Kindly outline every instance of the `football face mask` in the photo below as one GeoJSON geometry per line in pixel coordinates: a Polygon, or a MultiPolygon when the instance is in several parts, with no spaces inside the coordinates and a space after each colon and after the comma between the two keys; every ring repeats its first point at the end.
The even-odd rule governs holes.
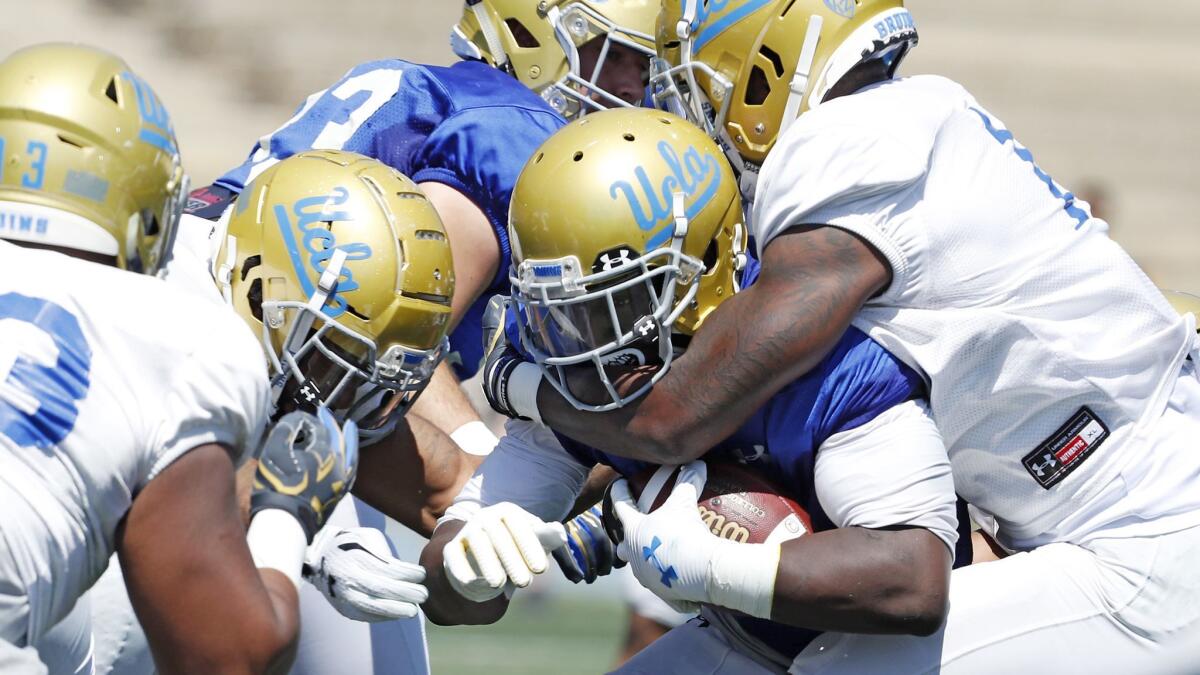
{"type": "Polygon", "coordinates": [[[513,296],[522,328],[521,341],[552,385],[577,409],[599,412],[621,407],[645,394],[665,373],[673,360],[672,325],[696,296],[704,263],[682,252],[683,238],[687,231],[687,219],[682,212],[682,199],[678,199],[676,231],[669,245],[640,255],[626,248],[604,253],[593,264],[594,273],[584,275],[578,259],[573,256],[557,260],[526,259],[512,275],[513,296]],[[604,389],[608,400],[598,403],[583,402],[568,388],[566,367],[591,365],[604,389]],[[653,356],[653,365],[661,364],[655,373],[633,391],[621,394],[608,369],[648,364],[653,356]]]}
{"type": "Polygon", "coordinates": [[[308,303],[292,301],[263,301],[262,341],[269,360],[277,414],[296,409],[312,411],[319,406],[327,407],[343,420],[354,420],[364,434],[383,427],[410,408],[426,385],[446,350],[444,341],[436,349],[420,350],[394,344],[381,356],[374,341],[330,318],[322,309],[336,286],[344,256],[335,254],[308,303]],[[281,337],[275,333],[281,329],[287,332],[281,337]]]}

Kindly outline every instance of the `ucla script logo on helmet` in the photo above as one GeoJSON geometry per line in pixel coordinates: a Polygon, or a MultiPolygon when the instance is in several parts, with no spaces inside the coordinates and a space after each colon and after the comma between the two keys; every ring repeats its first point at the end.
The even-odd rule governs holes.
{"type": "Polygon", "coordinates": [[[143,125],[139,132],[139,140],[158,148],[164,152],[173,155],[178,154],[178,150],[174,140],[174,135],[169,116],[165,108],[151,87],[145,82],[131,72],[125,71],[121,76],[128,80],[134,88],[138,102],[138,110],[143,125]]]}
{"type": "Polygon", "coordinates": [[[311,296],[315,289],[315,284],[325,269],[335,250],[340,249],[346,252],[346,264],[341,271],[335,292],[323,309],[324,313],[334,319],[346,310],[347,304],[341,294],[358,289],[350,262],[370,258],[372,254],[371,248],[365,243],[352,243],[340,245],[332,231],[321,225],[326,222],[350,221],[354,218],[349,212],[334,210],[349,200],[349,193],[344,187],[338,187],[329,195],[311,197],[297,200],[290,209],[296,220],[294,227],[285,206],[276,204],[274,208],[279,227],[285,241],[293,267],[305,293],[311,296]],[[297,231],[301,236],[302,247],[297,243],[296,236],[297,231]]]}
{"type": "Polygon", "coordinates": [[[632,216],[643,231],[650,231],[662,225],[647,243],[647,249],[654,249],[671,235],[673,193],[684,192],[687,217],[692,218],[710,202],[717,192],[721,181],[720,161],[710,153],[703,153],[690,145],[681,157],[668,141],[660,141],[657,147],[661,159],[670,173],[656,187],[649,178],[646,166],[638,166],[633,170],[636,184],[623,180],[615,181],[610,187],[610,194],[614,200],[624,197],[630,206],[632,216]]]}

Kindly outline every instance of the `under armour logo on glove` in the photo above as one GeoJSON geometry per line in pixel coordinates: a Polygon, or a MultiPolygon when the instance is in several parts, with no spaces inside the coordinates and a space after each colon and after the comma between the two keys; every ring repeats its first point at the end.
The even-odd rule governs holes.
{"type": "Polygon", "coordinates": [[[673,566],[664,566],[657,556],[656,551],[662,545],[662,541],[655,535],[649,547],[643,547],[642,551],[644,559],[654,565],[661,575],[660,581],[665,587],[670,588],[674,580],[678,579],[678,575],[673,566]]]}

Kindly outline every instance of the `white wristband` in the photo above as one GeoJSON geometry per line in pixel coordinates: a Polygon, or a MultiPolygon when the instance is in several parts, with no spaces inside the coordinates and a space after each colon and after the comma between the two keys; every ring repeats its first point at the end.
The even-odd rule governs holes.
{"type": "Polygon", "coordinates": [[[475,420],[460,426],[450,434],[450,438],[467,454],[478,456],[488,456],[500,441],[497,437],[481,420],[475,420]]]}
{"type": "Polygon", "coordinates": [[[247,542],[256,567],[274,569],[287,576],[299,588],[300,579],[307,543],[303,528],[297,520],[289,513],[280,509],[268,508],[257,513],[252,520],[247,533],[247,542]]]}
{"type": "Polygon", "coordinates": [[[723,540],[710,557],[708,575],[708,595],[711,602],[716,605],[737,610],[759,618],[770,619],[781,550],[779,544],[742,544],[723,540]]]}
{"type": "Polygon", "coordinates": [[[515,367],[509,377],[507,391],[509,407],[520,416],[526,417],[538,424],[543,424],[537,404],[537,394],[543,377],[541,369],[534,363],[522,362],[515,367]]]}

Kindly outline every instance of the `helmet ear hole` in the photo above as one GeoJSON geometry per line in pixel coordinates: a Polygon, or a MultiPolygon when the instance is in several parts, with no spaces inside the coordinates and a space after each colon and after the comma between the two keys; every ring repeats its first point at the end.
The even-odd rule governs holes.
{"type": "Polygon", "coordinates": [[[760,66],[756,65],[752,69],[748,81],[744,98],[745,104],[749,106],[760,106],[765,102],[770,92],[770,86],[764,72],[760,66]]]}
{"type": "Polygon", "coordinates": [[[540,47],[540,43],[533,34],[516,17],[511,17],[505,20],[505,24],[513,36],[514,40],[518,46],[524,49],[536,49],[540,47]]]}
{"type": "Polygon", "coordinates": [[[241,280],[245,281],[250,271],[255,267],[261,264],[261,255],[254,255],[246,258],[243,265],[241,273],[241,280]]]}
{"type": "Polygon", "coordinates": [[[115,104],[120,104],[116,83],[116,79],[114,76],[109,82],[105,90],[105,96],[111,100],[115,104]]]}
{"type": "Polygon", "coordinates": [[[143,209],[141,215],[142,235],[147,237],[152,236],[157,236],[160,232],[158,216],[148,209],[143,209]]]}
{"type": "Polygon", "coordinates": [[[719,253],[716,238],[709,243],[702,260],[705,268],[704,274],[707,275],[714,273],[717,265],[719,253]]]}
{"type": "Polygon", "coordinates": [[[262,303],[263,295],[262,288],[263,284],[262,277],[257,277],[251,283],[247,293],[247,299],[250,310],[255,319],[261,323],[263,319],[262,303]]]}

